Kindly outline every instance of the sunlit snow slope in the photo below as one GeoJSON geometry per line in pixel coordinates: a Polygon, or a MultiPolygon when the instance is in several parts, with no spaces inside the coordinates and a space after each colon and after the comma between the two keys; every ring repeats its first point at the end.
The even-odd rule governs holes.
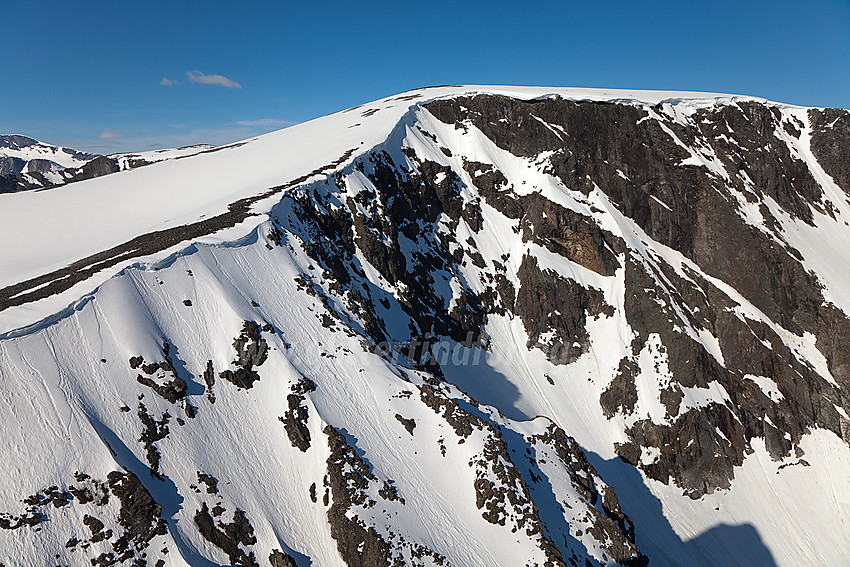
{"type": "Polygon", "coordinates": [[[158,162],[51,189],[0,195],[0,448],[5,481],[0,488],[0,562],[5,565],[367,565],[845,565],[850,563],[850,353],[845,346],[850,338],[850,115],[844,110],[802,108],[734,95],[504,87],[443,87],[412,91],[219,149],[197,148],[145,160],[158,162]]]}

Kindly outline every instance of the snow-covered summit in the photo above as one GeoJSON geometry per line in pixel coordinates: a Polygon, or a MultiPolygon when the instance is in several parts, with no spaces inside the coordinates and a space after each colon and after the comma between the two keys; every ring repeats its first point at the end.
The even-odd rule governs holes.
{"type": "MultiPolygon", "coordinates": [[[[575,88],[457,86],[420,89],[387,98],[244,141],[214,149],[197,147],[140,154],[121,154],[118,160],[125,170],[135,160],[164,162],[45,191],[3,195],[0,211],[0,241],[18,240],[36,218],[43,221],[38,237],[25,246],[0,248],[0,289],[49,274],[90,257],[121,246],[143,235],[197,223],[226,213],[236,201],[259,198],[271,188],[285,186],[327,166],[342,166],[384,141],[412,110],[437,99],[484,94],[507,96],[523,100],[559,97],[566,100],[626,103],[646,107],[666,104],[686,113],[700,107],[728,104],[743,100],[765,101],[750,97],[705,93],[575,88]]],[[[8,311],[0,313],[0,331],[35,322],[69,301],[73,294],[49,301],[45,308],[28,306],[22,316],[12,316],[8,311]]],[[[113,265],[77,290],[88,290],[123,266],[149,256],[140,254],[113,265]]],[[[272,199],[251,204],[251,212],[267,212],[272,199]]],[[[243,233],[257,220],[247,217],[243,233]]],[[[194,235],[200,237],[216,231],[203,229],[194,235]]]]}

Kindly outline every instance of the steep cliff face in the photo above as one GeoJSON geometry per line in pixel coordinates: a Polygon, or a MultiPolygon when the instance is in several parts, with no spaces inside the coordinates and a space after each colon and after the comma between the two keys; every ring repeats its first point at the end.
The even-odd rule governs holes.
{"type": "MultiPolygon", "coordinates": [[[[120,179],[193,181],[188,172],[252,163],[265,168],[270,155],[285,163],[324,135],[336,145],[327,155],[277,174],[280,185],[247,187],[224,212],[206,208],[197,222],[168,226],[177,209],[131,234],[69,252],[67,262],[2,280],[2,321],[22,321],[66,297],[74,306],[28,328],[7,327],[0,343],[3,445],[13,481],[1,489],[0,562],[37,565],[45,555],[66,563],[180,565],[840,565],[850,558],[846,542],[850,480],[841,472],[850,462],[850,272],[850,180],[847,111],[791,107],[748,98],[458,87],[418,91],[346,111],[304,129],[143,169],[120,179]]],[[[121,190],[119,176],[76,184],[80,191],[121,190]]],[[[216,187],[200,184],[197,195],[212,202],[216,187]]]]}
{"type": "MultiPolygon", "coordinates": [[[[847,429],[848,373],[846,348],[850,325],[845,312],[826,298],[819,276],[785,231],[825,222],[842,224],[848,202],[845,195],[827,194],[802,156],[808,150],[823,156],[834,179],[841,180],[841,148],[847,145],[840,131],[819,130],[824,113],[814,110],[807,114],[751,102],[696,110],[683,116],[680,109],[660,104],[654,108],[548,100],[527,102],[503,97],[481,96],[433,103],[426,107],[438,120],[456,127],[475,127],[498,147],[512,155],[542,160],[542,170],[581,195],[603,197],[652,241],[682,256],[675,262],[611,240],[597,239],[595,249],[601,257],[607,248],[621,251],[625,283],[625,303],[620,313],[635,334],[622,368],[635,368],[645,348],[659,349],[667,365],[663,388],[654,397],[665,406],[663,425],[643,415],[627,429],[630,441],[620,446],[619,454],[659,481],[671,477],[695,498],[728,485],[754,437],[762,437],[774,458],[787,457],[810,427],[825,428],[840,436],[847,429]],[[711,387],[727,394],[700,408],[680,407],[686,389],[711,387]],[[781,335],[813,338],[812,360],[781,335]],[[756,375],[776,383],[776,401],[757,386],[756,375]],[[654,448],[662,454],[652,463],[640,464],[641,451],[654,448]],[[819,373],[814,366],[822,355],[827,371],[819,373]],[[810,150],[805,139],[818,130],[810,150]],[[732,287],[735,293],[723,290],[717,280],[732,287]]],[[[576,231],[556,218],[563,205],[541,212],[522,204],[516,212],[485,196],[484,200],[503,213],[515,212],[522,226],[554,225],[531,232],[527,239],[581,264],[557,238],[576,231]]],[[[601,396],[606,415],[638,416],[634,381],[640,377],[626,371],[601,396]]],[[[529,331],[528,316],[542,303],[537,298],[514,309],[529,331]]],[[[564,293],[560,293],[564,313],[585,312],[564,293]]],[[[845,111],[826,111],[834,121],[847,115],[845,111]]],[[[594,248],[587,229],[581,248],[594,248]]],[[[556,320],[549,328],[559,330],[556,320]]]]}

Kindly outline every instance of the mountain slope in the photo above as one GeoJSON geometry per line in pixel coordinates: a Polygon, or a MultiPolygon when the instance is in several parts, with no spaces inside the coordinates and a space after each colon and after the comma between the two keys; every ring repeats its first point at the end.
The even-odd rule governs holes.
{"type": "Polygon", "coordinates": [[[449,87],[414,91],[235,145],[41,192],[2,195],[0,233],[8,243],[26,233],[33,218],[47,219],[37,237],[0,249],[0,374],[2,445],[10,481],[0,491],[0,560],[7,565],[39,565],[49,556],[64,564],[257,565],[676,565],[842,565],[850,559],[846,538],[850,503],[847,350],[849,208],[845,111],[802,108],[727,95],[522,88],[449,87]]]}

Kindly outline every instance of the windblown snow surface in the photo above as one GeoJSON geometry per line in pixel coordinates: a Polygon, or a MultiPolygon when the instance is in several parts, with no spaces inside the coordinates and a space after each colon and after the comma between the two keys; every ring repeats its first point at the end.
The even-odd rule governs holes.
{"type": "MultiPolygon", "coordinates": [[[[412,91],[222,148],[172,155],[158,163],[46,190],[0,195],[0,509],[0,562],[4,565],[457,565],[850,565],[850,396],[841,345],[827,346],[850,311],[850,189],[813,154],[814,110],[745,97],[696,93],[500,87],[443,87],[412,91]],[[784,307],[800,298],[760,302],[761,290],[746,289],[745,256],[714,261],[711,249],[650,232],[687,202],[687,185],[670,187],[665,170],[691,174],[733,212],[735,226],[771,250],[794,251],[774,268],[813,278],[812,323],[784,307]],[[644,128],[665,167],[643,172],[622,155],[597,153],[593,169],[570,161],[572,143],[591,145],[599,131],[562,119],[560,106],[590,116],[617,111],[602,122],[644,128]],[[750,162],[735,164],[709,138],[739,151],[732,115],[776,122],[753,127],[771,141],[750,152],[784,152],[792,169],[757,177],[750,162]],[[814,195],[801,204],[763,188],[791,175],[811,177],[814,195]],[[409,356],[397,353],[421,337],[452,352],[409,356]],[[642,190],[640,204],[615,196],[614,185],[642,190]],[[725,122],[722,132],[695,136],[703,124],[725,122]],[[556,161],[583,171],[573,179],[559,173],[556,161]]],[[[700,210],[698,228],[711,223],[712,210],[700,210]]]]}

